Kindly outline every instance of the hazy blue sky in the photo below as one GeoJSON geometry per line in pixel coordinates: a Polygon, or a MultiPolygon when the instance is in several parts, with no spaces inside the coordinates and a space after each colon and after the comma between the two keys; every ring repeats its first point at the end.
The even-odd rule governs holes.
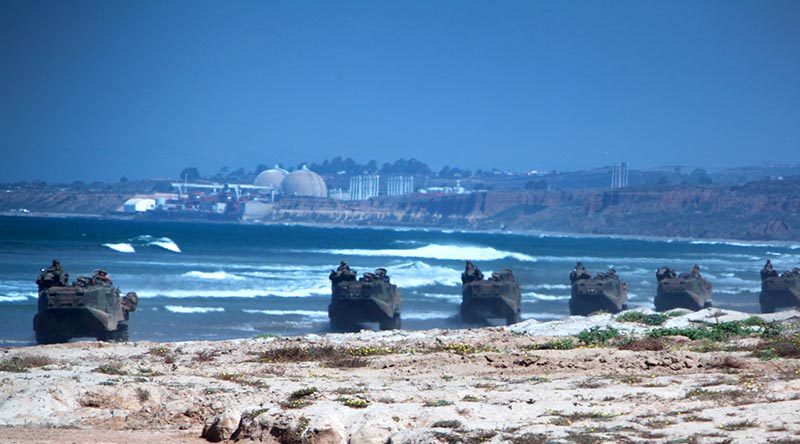
{"type": "Polygon", "coordinates": [[[382,161],[414,156],[438,168],[446,164],[470,168],[579,169],[626,159],[635,169],[678,163],[714,167],[761,163],[769,159],[800,161],[800,1],[462,1],[139,1],[0,1],[0,181],[39,178],[55,181],[176,176],[183,166],[197,166],[203,174],[214,173],[222,166],[253,168],[258,162],[294,164],[338,155],[382,161]]]}

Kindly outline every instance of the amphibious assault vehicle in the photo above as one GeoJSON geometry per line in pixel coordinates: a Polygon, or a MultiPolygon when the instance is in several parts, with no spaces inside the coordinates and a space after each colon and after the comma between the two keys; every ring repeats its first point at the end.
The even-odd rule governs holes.
{"type": "Polygon", "coordinates": [[[584,269],[583,265],[579,262],[570,274],[571,288],[571,295],[569,306],[571,315],[587,316],[592,313],[599,312],[617,313],[627,309],[627,283],[621,280],[613,268],[604,273],[600,272],[593,277],[584,269]]]}
{"type": "Polygon", "coordinates": [[[377,268],[374,273],[365,272],[361,278],[356,279],[357,274],[343,261],[337,270],[332,270],[329,276],[331,281],[332,293],[331,302],[328,308],[331,329],[335,331],[344,331],[352,329],[359,323],[370,322],[375,322],[379,323],[380,330],[392,330],[401,328],[400,310],[401,306],[401,297],[396,285],[392,284],[384,268],[377,268]]]}
{"type": "Polygon", "coordinates": [[[519,322],[521,318],[521,295],[520,288],[511,270],[507,269],[492,274],[490,279],[484,280],[481,272],[471,262],[467,262],[466,270],[462,275],[462,300],[460,311],[462,320],[467,323],[478,323],[489,319],[500,318],[505,319],[507,325],[519,322]]]}
{"type": "Polygon", "coordinates": [[[780,273],[773,269],[771,262],[768,260],[765,266],[761,271],[761,292],[759,298],[762,313],[773,313],[777,308],[790,307],[800,307],[800,268],[795,267],[791,270],[780,273]]]}
{"type": "Polygon", "coordinates": [[[666,311],[677,308],[683,308],[695,311],[712,306],[711,300],[712,284],[701,276],[699,268],[696,264],[690,273],[682,273],[678,275],[671,269],[667,267],[659,268],[656,273],[658,283],[657,294],[654,301],[656,311],[666,311]]]}
{"type": "Polygon", "coordinates": [[[42,270],[37,282],[39,288],[38,295],[38,311],[33,320],[33,325],[37,344],[47,344],[67,342],[72,338],[81,337],[93,337],[103,341],[128,341],[128,314],[136,310],[138,299],[136,293],[130,292],[121,298],[119,288],[115,287],[104,270],[96,270],[91,277],[82,276],[69,285],[68,274],[64,273],[57,261],[53,261],[53,266],[42,270]]]}

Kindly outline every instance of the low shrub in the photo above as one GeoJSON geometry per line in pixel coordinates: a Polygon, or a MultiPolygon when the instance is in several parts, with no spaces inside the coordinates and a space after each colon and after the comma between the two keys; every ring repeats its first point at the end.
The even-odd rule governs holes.
{"type": "Polygon", "coordinates": [[[575,348],[576,345],[573,339],[569,338],[562,338],[549,341],[545,343],[537,344],[532,344],[525,347],[526,349],[533,350],[569,350],[575,348]]]}
{"type": "Polygon", "coordinates": [[[318,392],[318,389],[315,387],[310,387],[298,390],[292,392],[289,396],[289,400],[295,400],[305,398],[318,392]]]}
{"type": "Polygon", "coordinates": [[[463,425],[460,421],[456,420],[441,420],[436,422],[431,425],[432,428],[448,428],[455,429],[459,428],[463,425]]]}
{"type": "Polygon", "coordinates": [[[638,311],[629,311],[616,317],[616,320],[620,322],[630,322],[653,326],[662,325],[669,317],[668,315],[659,313],[646,314],[638,311]]]}
{"type": "Polygon", "coordinates": [[[621,344],[618,348],[622,350],[639,351],[662,351],[665,347],[664,340],[659,337],[643,337],[645,338],[632,339],[621,344]]]}
{"type": "Polygon", "coordinates": [[[594,326],[589,329],[581,331],[577,336],[577,339],[582,343],[588,346],[599,346],[604,345],[609,341],[618,337],[621,335],[619,331],[612,327],[604,327],[594,326]]]}
{"type": "Polygon", "coordinates": [[[26,372],[31,368],[38,368],[53,364],[57,362],[52,359],[45,356],[37,355],[24,355],[26,356],[14,357],[1,361],[0,362],[0,371],[21,373],[26,372]]]}

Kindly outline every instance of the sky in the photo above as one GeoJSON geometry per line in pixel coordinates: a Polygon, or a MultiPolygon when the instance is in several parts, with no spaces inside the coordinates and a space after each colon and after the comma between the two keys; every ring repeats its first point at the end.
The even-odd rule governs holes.
{"type": "Polygon", "coordinates": [[[412,156],[434,167],[577,170],[626,160],[633,169],[681,164],[720,168],[777,161],[800,161],[800,1],[588,1],[300,1],[0,0],[0,182],[38,179],[50,182],[176,177],[184,167],[197,167],[204,176],[214,174],[223,166],[253,170],[258,163],[294,165],[339,156],[382,163],[412,156]]]}

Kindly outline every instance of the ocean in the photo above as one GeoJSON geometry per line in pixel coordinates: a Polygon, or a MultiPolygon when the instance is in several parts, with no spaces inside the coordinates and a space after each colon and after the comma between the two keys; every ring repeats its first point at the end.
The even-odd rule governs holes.
{"type": "Polygon", "coordinates": [[[134,290],[139,296],[139,309],[130,318],[130,340],[168,341],[246,338],[261,334],[288,335],[328,332],[327,308],[330,296],[329,273],[343,259],[360,273],[384,266],[403,296],[402,322],[404,329],[465,328],[457,316],[460,300],[460,275],[466,259],[473,259],[486,275],[506,267],[513,270],[523,292],[522,319],[550,320],[568,315],[569,273],[579,259],[592,273],[613,267],[629,285],[629,307],[653,307],[656,267],[668,266],[682,273],[697,262],[713,285],[714,306],[758,313],[759,271],[768,257],[779,270],[800,265],[800,245],[794,244],[636,239],[627,238],[463,232],[409,229],[331,228],[282,225],[254,225],[20,217],[0,217],[0,346],[33,345],[32,319],[36,311],[36,276],[57,257],[72,279],[98,268],[106,269],[123,293],[134,290]]]}

